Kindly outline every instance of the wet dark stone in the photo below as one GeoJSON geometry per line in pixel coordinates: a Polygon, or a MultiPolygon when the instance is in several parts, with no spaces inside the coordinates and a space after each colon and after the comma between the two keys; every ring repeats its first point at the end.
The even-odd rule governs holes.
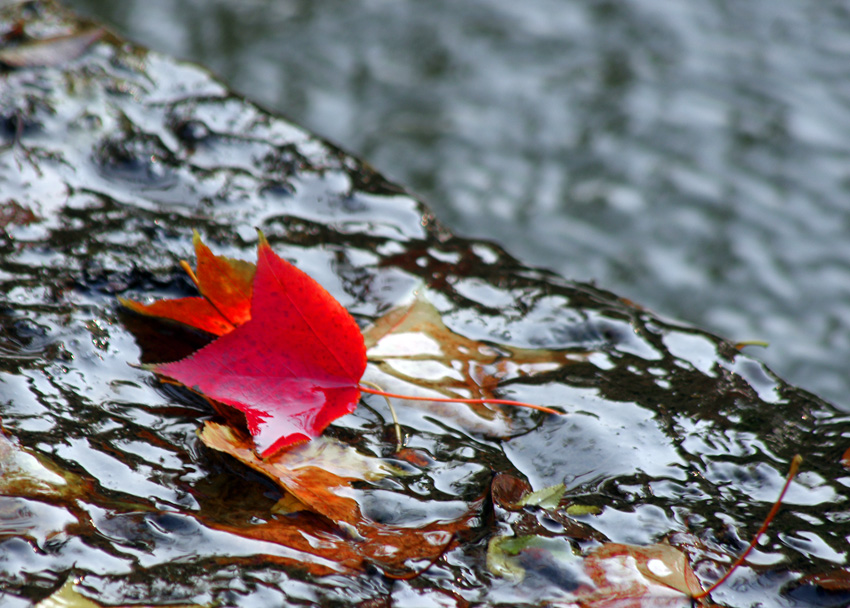
{"type": "Polygon", "coordinates": [[[567,591],[576,590],[581,584],[587,584],[587,580],[576,576],[575,568],[571,570],[566,568],[561,564],[553,560],[550,554],[538,549],[528,549],[520,553],[518,561],[526,570],[526,576],[536,579],[535,583],[540,584],[549,583],[567,591]]]}
{"type": "Polygon", "coordinates": [[[175,178],[169,166],[173,162],[164,146],[154,137],[139,134],[124,138],[106,139],[95,148],[94,159],[102,175],[110,179],[126,181],[141,188],[167,188],[174,183],[175,178]]]}
{"type": "Polygon", "coordinates": [[[186,146],[192,148],[207,141],[212,135],[207,125],[200,121],[196,120],[176,120],[171,126],[172,131],[186,146]]]}
{"type": "MultiPolygon", "coordinates": [[[[230,92],[203,70],[116,40],[101,40],[68,65],[0,73],[0,197],[0,416],[5,430],[26,448],[82,478],[85,498],[39,497],[84,523],[57,531],[49,554],[36,553],[24,535],[4,538],[0,558],[0,603],[44,596],[44,583],[73,575],[97,582],[111,604],[164,602],[179,585],[183,602],[257,606],[268,589],[307,605],[372,604],[390,593],[403,605],[418,606],[419,593],[482,605],[514,604],[505,583],[486,570],[486,541],[500,532],[545,534],[569,548],[574,540],[652,543],[686,531],[721,553],[733,554],[755,532],[780,489],[788,464],[797,452],[805,455],[804,469],[763,546],[757,579],[770,603],[781,603],[785,583],[829,570],[848,558],[847,473],[841,462],[849,434],[846,416],[819,399],[784,382],[733,344],[698,329],[665,321],[607,291],[522,265],[494,243],[457,238],[437,222],[425,205],[357,159],[230,92]],[[568,413],[561,417],[512,410],[503,414],[397,406],[410,449],[420,454],[406,474],[352,487],[352,495],[374,521],[419,525],[456,518],[480,499],[473,536],[414,582],[388,586],[371,573],[321,578],[293,565],[291,552],[270,542],[244,538],[222,528],[279,521],[271,509],[279,497],[271,483],[200,443],[195,432],[215,413],[199,395],[159,382],[137,364],[177,359],[202,346],[210,337],[126,312],[115,296],[145,299],[195,294],[178,263],[193,257],[192,230],[197,229],[216,253],[252,261],[259,227],[275,249],[323,284],[364,326],[423,289],[449,329],[498,354],[497,362],[480,370],[485,382],[507,375],[494,390],[507,397],[559,407],[568,413]],[[565,512],[503,508],[487,497],[495,474],[523,480],[533,490],[564,483],[564,504],[593,505],[602,511],[573,526],[565,512]],[[527,349],[568,363],[543,369],[517,365],[510,354],[527,349]]],[[[388,412],[378,400],[366,399],[354,413],[335,422],[327,432],[371,456],[395,454],[388,412]]],[[[79,24],[49,1],[0,8],[0,28],[7,30],[24,18],[32,31],[67,32],[79,24]]],[[[576,586],[561,563],[546,552],[525,556],[541,604],[576,586]]],[[[748,590],[726,589],[729,605],[750,605],[748,590]]],[[[815,605],[814,594],[801,587],[792,598],[815,605]]],[[[286,515],[281,524],[316,520],[316,516],[286,515]]]]}

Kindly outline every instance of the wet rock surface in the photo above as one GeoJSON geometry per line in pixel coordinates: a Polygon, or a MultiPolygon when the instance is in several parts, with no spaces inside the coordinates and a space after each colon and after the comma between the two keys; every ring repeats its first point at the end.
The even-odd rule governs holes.
{"type": "MultiPolygon", "coordinates": [[[[28,606],[59,588],[69,576],[83,579],[84,591],[106,604],[185,602],[230,605],[517,605],[517,588],[486,569],[487,542],[497,534],[534,534],[558,539],[577,554],[600,542],[647,544],[688,536],[698,577],[715,578],[711,555],[733,555],[745,547],[778,493],[789,462],[797,452],[807,460],[778,518],[745,569],[714,599],[730,605],[842,605],[847,597],[805,581],[845,565],[847,535],[846,416],[812,395],[788,385],[733,345],[703,331],[663,321],[613,294],[520,265],[491,242],[458,239],[439,225],[425,206],[361,162],[228,91],[203,70],[104,36],[48,64],[7,65],[0,76],[0,415],[15,444],[50,464],[37,491],[0,496],[0,597],[4,606],[28,606]],[[361,510],[375,522],[414,527],[453,519],[489,491],[494,472],[522,478],[535,490],[564,483],[563,502],[596,507],[593,514],[552,516],[530,507],[519,517],[485,500],[473,530],[424,575],[408,581],[390,581],[374,571],[317,576],[286,546],[230,531],[271,521],[280,493],[271,483],[201,444],[195,432],[214,414],[204,401],[127,363],[175,360],[205,342],[201,336],[144,321],[119,309],[116,295],[140,298],[194,294],[178,263],[191,256],[193,228],[220,254],[252,260],[259,226],[276,251],[315,277],[366,327],[417,290],[425,291],[449,330],[504,354],[497,362],[458,375],[486,384],[497,378],[499,396],[563,408],[564,418],[514,410],[500,415],[457,408],[458,415],[405,405],[398,408],[409,448],[418,454],[412,475],[357,490],[361,510]],[[535,370],[511,363],[511,349],[552,351],[562,364],[535,370]]],[[[9,45],[27,45],[88,30],[51,3],[26,2],[0,10],[0,33],[9,45]]],[[[395,459],[389,415],[380,399],[367,397],[355,413],[336,422],[327,433],[369,455],[395,459]]],[[[528,603],[557,602],[567,587],[546,565],[526,578],[528,603]]]]}

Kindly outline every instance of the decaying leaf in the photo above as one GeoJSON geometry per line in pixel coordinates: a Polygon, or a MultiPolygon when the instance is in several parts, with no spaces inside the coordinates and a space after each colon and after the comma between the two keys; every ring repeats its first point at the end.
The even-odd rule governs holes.
{"type": "Polygon", "coordinates": [[[612,543],[608,543],[592,551],[585,559],[585,570],[597,585],[595,606],[610,606],[618,597],[628,601],[633,598],[654,600],[654,605],[684,606],[691,607],[693,603],[691,598],[703,591],[688,562],[687,556],[677,548],[666,544],[657,544],[646,546],[636,546],[612,543]]]}
{"type": "Polygon", "coordinates": [[[577,555],[564,538],[547,538],[535,535],[515,537],[495,537],[488,546],[487,564],[491,572],[519,583],[531,576],[537,586],[543,581],[557,589],[557,597],[564,601],[575,602],[586,608],[638,608],[651,606],[657,608],[692,608],[693,597],[702,591],[684,553],[670,545],[659,544],[642,547],[612,543],[603,544],[583,557],[577,555]]]}
{"type": "Polygon", "coordinates": [[[351,447],[330,438],[321,436],[310,442],[288,447],[265,459],[256,456],[249,439],[238,435],[231,427],[208,421],[199,436],[208,447],[228,454],[255,470],[269,477],[307,508],[337,523],[343,522],[356,527],[362,520],[356,501],[344,494],[354,481],[373,481],[390,474],[400,474],[398,470],[378,458],[364,456],[351,447]]]}
{"type": "MultiPolygon", "coordinates": [[[[613,543],[604,543],[588,552],[582,561],[583,573],[592,580],[593,585],[587,585],[582,578],[568,572],[575,570],[575,553],[551,548],[552,543],[566,543],[565,538],[555,540],[538,534],[525,534],[498,536],[489,540],[487,564],[491,571],[498,575],[521,582],[529,573],[549,579],[558,589],[560,597],[566,591],[572,600],[587,608],[665,607],[694,606],[698,602],[703,604],[706,597],[726,580],[746,558],[777,513],[802,461],[798,454],[792,460],[787,477],[779,496],[747,549],[738,556],[722,576],[704,591],[692,570],[687,557],[682,551],[668,544],[637,546],[613,543]]],[[[500,486],[509,487],[503,481],[500,486]]]]}
{"type": "Polygon", "coordinates": [[[45,458],[24,448],[0,431],[0,495],[36,498],[40,497],[53,498],[61,497],[72,498],[81,495],[89,485],[77,476],[61,469],[45,458]]]}
{"type": "Polygon", "coordinates": [[[531,492],[531,485],[525,480],[510,474],[499,472],[494,477],[491,483],[491,495],[495,504],[510,511],[516,511],[521,510],[523,506],[520,501],[531,492]]]}
{"type": "MultiPolygon", "coordinates": [[[[580,354],[541,349],[527,349],[485,343],[467,338],[450,330],[443,321],[440,312],[421,293],[417,293],[411,303],[391,310],[363,332],[370,364],[364,379],[393,392],[419,396],[484,399],[495,399],[495,389],[504,381],[551,371],[579,360],[580,354]]],[[[497,436],[509,434],[512,422],[503,409],[485,404],[472,405],[468,408],[425,402],[428,410],[448,419],[459,421],[464,428],[497,436]]],[[[414,402],[408,402],[413,408],[418,405],[414,402]]]]}
{"type": "Polygon", "coordinates": [[[0,63],[10,67],[20,68],[29,67],[42,67],[59,66],[67,63],[80,56],[92,44],[104,36],[105,32],[102,28],[93,28],[56,37],[25,42],[0,49],[0,63]]]}
{"type": "Polygon", "coordinates": [[[201,434],[202,441],[211,448],[227,453],[248,466],[266,475],[292,495],[316,516],[295,515],[301,519],[273,518],[243,526],[207,521],[207,525],[243,536],[281,544],[301,553],[300,557],[275,559],[299,566],[316,574],[362,570],[366,562],[391,570],[402,569],[407,561],[430,560],[439,556],[454,536],[474,525],[481,507],[481,500],[473,502],[463,516],[447,521],[435,521],[420,527],[390,526],[371,521],[363,515],[350,486],[354,481],[371,481],[397,471],[380,459],[363,456],[350,447],[325,439],[284,449],[264,460],[255,454],[247,437],[241,437],[227,426],[209,422],[201,434]]]}

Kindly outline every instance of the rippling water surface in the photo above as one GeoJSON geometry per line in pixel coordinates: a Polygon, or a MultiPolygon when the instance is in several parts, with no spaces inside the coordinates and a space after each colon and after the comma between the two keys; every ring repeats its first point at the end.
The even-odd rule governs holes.
{"type": "Polygon", "coordinates": [[[402,3],[374,1],[242,0],[71,0],[69,4],[110,22],[133,40],[210,66],[237,89],[335,141],[424,196],[442,220],[457,233],[495,239],[523,261],[551,268],[570,278],[594,281],[666,315],[682,319],[737,340],[758,339],[771,344],[757,355],[785,377],[850,410],[847,366],[850,354],[850,73],[847,63],[850,12],[841,0],[801,3],[790,0],[680,2],[669,0],[631,2],[547,0],[402,3]]]}

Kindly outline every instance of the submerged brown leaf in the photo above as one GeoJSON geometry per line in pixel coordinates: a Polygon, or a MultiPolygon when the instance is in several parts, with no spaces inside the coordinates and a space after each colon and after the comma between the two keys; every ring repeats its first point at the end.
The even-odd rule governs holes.
{"type": "Polygon", "coordinates": [[[310,442],[288,447],[265,459],[256,456],[252,441],[228,426],[208,421],[199,436],[208,447],[228,454],[255,470],[269,477],[293,496],[308,509],[338,523],[342,522],[354,526],[362,521],[356,501],[343,494],[353,481],[373,481],[394,472],[391,467],[379,459],[363,456],[353,448],[325,436],[320,436],[310,442]]]}
{"type": "Polygon", "coordinates": [[[473,502],[461,517],[447,521],[435,521],[420,527],[390,526],[371,521],[363,515],[354,495],[352,483],[373,481],[387,475],[399,473],[381,459],[362,455],[351,447],[324,437],[280,451],[268,459],[260,459],[254,451],[251,441],[227,426],[208,422],[199,436],[207,446],[226,453],[255,470],[267,476],[302,503],[311,513],[274,518],[271,513],[268,521],[243,525],[225,524],[207,521],[209,526],[242,536],[280,544],[302,553],[291,558],[277,557],[271,559],[299,566],[317,575],[362,570],[368,562],[386,569],[402,569],[408,560],[432,560],[442,553],[455,535],[473,525],[481,507],[481,500],[473,502]]]}
{"type": "Polygon", "coordinates": [[[85,496],[90,484],[72,473],[62,470],[46,458],[21,446],[0,430],[0,495],[34,498],[75,498],[79,496],[85,496]]]}
{"type": "Polygon", "coordinates": [[[36,222],[40,219],[32,209],[19,203],[12,199],[0,203],[0,230],[4,230],[11,225],[25,226],[36,222]]]}
{"type": "Polygon", "coordinates": [[[69,62],[83,54],[89,46],[104,36],[105,32],[102,28],[92,28],[73,33],[44,39],[30,41],[0,49],[0,63],[13,68],[59,66],[69,62]]]}
{"type": "MultiPolygon", "coordinates": [[[[418,293],[410,304],[393,309],[363,331],[370,365],[364,378],[385,390],[417,396],[483,399],[499,398],[495,390],[504,381],[552,371],[577,361],[582,355],[559,350],[527,349],[478,341],[455,333],[445,325],[439,311],[422,295],[418,293]]],[[[498,436],[508,435],[513,421],[500,406],[480,404],[463,407],[456,405],[424,402],[430,411],[458,422],[470,430],[498,436]]],[[[421,403],[409,401],[411,407],[423,407],[421,403]]]]}
{"type": "Polygon", "coordinates": [[[491,495],[495,504],[509,511],[518,511],[522,509],[521,501],[525,496],[531,492],[531,485],[525,480],[511,474],[499,472],[495,475],[491,484],[491,495]]]}
{"type": "Polygon", "coordinates": [[[825,572],[808,575],[796,582],[796,586],[803,585],[812,585],[833,593],[837,593],[841,592],[845,593],[850,592],[850,569],[844,568],[837,568],[825,572]]]}
{"type": "Polygon", "coordinates": [[[677,548],[664,544],[641,546],[607,543],[592,550],[584,557],[577,556],[564,539],[532,536],[498,537],[491,540],[487,556],[488,567],[493,573],[519,583],[530,577],[534,586],[542,579],[555,584],[557,597],[562,601],[573,602],[586,608],[689,608],[695,605],[693,597],[703,591],[684,553],[677,548]]]}

